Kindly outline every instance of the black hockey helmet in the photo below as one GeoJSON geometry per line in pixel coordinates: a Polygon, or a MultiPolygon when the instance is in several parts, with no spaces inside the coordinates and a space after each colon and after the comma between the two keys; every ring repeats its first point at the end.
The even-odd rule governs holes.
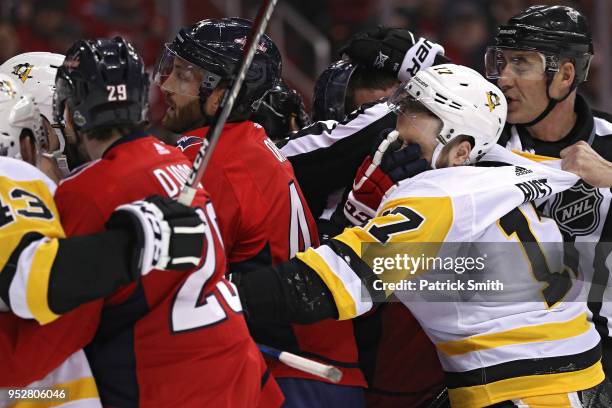
{"type": "Polygon", "coordinates": [[[300,129],[310,124],[310,119],[305,110],[304,103],[301,96],[296,90],[289,88],[285,82],[281,79],[274,87],[266,92],[265,95],[256,102],[257,109],[251,120],[263,126],[268,136],[274,140],[278,140],[290,135],[292,130],[291,125],[291,119],[295,117],[296,125],[300,129]]]}
{"type": "MultiPolygon", "coordinates": [[[[485,56],[485,66],[487,79],[499,79],[507,61],[504,52],[515,50],[533,51],[538,53],[542,60],[537,70],[525,70],[534,72],[539,75],[546,73],[548,106],[536,118],[527,123],[521,124],[527,127],[535,125],[545,118],[555,107],[558,103],[566,99],[578,85],[586,80],[593,55],[592,39],[586,18],[579,12],[571,7],[561,6],[531,6],[510,19],[507,24],[499,27],[495,39],[495,45],[488,47],[485,56]],[[554,76],[558,71],[563,59],[569,59],[575,67],[575,77],[569,92],[559,99],[552,98],[550,94],[550,86],[554,76]]],[[[521,75],[520,61],[516,63],[515,72],[521,75]]]]}
{"type": "Polygon", "coordinates": [[[593,47],[591,34],[587,20],[583,14],[573,8],[565,6],[531,6],[510,19],[507,24],[498,27],[494,45],[488,48],[485,60],[488,78],[495,79],[500,75],[497,53],[503,49],[512,49],[541,52],[545,58],[545,71],[550,77],[558,71],[561,59],[568,58],[574,63],[576,74],[574,82],[574,87],[587,79],[590,63],[593,56],[593,47]]]}
{"type": "MultiPolygon", "coordinates": [[[[224,18],[203,20],[189,27],[182,28],[172,43],[166,44],[164,52],[156,68],[154,76],[156,83],[163,89],[168,89],[173,92],[190,94],[181,89],[180,81],[175,81],[170,85],[166,82],[172,73],[177,56],[183,60],[183,72],[188,73],[196,66],[200,69],[197,75],[201,76],[201,84],[197,95],[204,101],[223,79],[228,79],[235,74],[244,53],[243,49],[251,32],[252,22],[242,18],[224,18]]],[[[253,112],[253,103],[261,98],[267,90],[271,89],[281,76],[281,55],[273,41],[265,33],[261,38],[234,108],[234,112],[242,114],[253,112]]]]}
{"type": "Polygon", "coordinates": [[[357,66],[356,64],[346,60],[339,60],[330,65],[318,78],[315,84],[313,99],[313,107],[312,112],[314,121],[331,120],[341,121],[346,117],[345,100],[349,81],[357,66]]]}
{"type": "Polygon", "coordinates": [[[80,131],[88,131],[94,129],[127,126],[139,126],[147,120],[148,104],[149,78],[141,58],[129,42],[118,36],[111,39],[80,40],[73,44],[66,53],[66,58],[58,70],[56,78],[56,89],[53,102],[54,120],[63,122],[64,106],[69,107],[75,128],[80,131]]]}

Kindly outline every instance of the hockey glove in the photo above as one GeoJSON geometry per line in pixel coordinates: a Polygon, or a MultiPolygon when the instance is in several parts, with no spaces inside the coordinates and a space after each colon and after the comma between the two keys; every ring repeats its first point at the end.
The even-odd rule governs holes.
{"type": "Polygon", "coordinates": [[[107,229],[115,229],[120,228],[133,230],[135,240],[131,263],[134,277],[147,274],[153,269],[184,270],[192,269],[200,263],[203,248],[205,224],[195,209],[183,205],[167,197],[151,196],[144,200],[134,202],[117,207],[106,224],[107,229]]]}
{"type": "Polygon", "coordinates": [[[344,208],[344,215],[352,225],[359,226],[364,224],[375,215],[376,210],[379,206],[385,195],[390,193],[399,181],[409,178],[424,171],[429,168],[428,162],[420,157],[421,153],[420,147],[414,143],[402,148],[398,139],[399,132],[393,130],[388,133],[388,129],[381,134],[382,140],[373,154],[366,157],[357,171],[352,190],[348,195],[344,208]]]}
{"type": "Polygon", "coordinates": [[[444,47],[423,37],[415,37],[409,30],[379,26],[377,28],[353,35],[349,43],[340,51],[346,54],[353,60],[365,66],[387,71],[396,75],[400,81],[406,81],[413,77],[420,70],[432,66],[438,54],[444,55],[444,47]]]}

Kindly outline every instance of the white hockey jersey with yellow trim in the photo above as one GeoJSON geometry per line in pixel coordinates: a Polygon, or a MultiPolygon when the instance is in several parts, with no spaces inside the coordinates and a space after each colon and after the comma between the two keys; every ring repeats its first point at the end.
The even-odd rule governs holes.
{"type": "Polygon", "coordinates": [[[44,324],[59,317],[48,308],[46,292],[52,265],[58,249],[58,242],[56,238],[63,238],[64,234],[53,198],[56,187],[52,181],[36,168],[22,161],[3,157],[0,160],[0,235],[2,244],[0,248],[0,272],[9,261],[17,266],[9,288],[10,309],[19,316],[25,318],[34,318],[44,324]]]}
{"type": "Polygon", "coordinates": [[[509,166],[487,167],[459,167],[429,171],[401,183],[383,202],[375,218],[362,228],[347,229],[331,243],[298,255],[299,259],[315,270],[331,290],[341,319],[351,318],[371,310],[376,292],[369,287],[375,280],[397,283],[405,279],[418,280],[432,274],[422,269],[413,274],[401,269],[369,276],[362,260],[370,255],[364,252],[364,243],[385,242],[387,247],[378,246],[377,254],[395,255],[408,242],[417,253],[408,255],[442,256],[456,253],[457,243],[484,243],[488,249],[486,274],[493,278],[515,276],[517,284],[497,293],[477,293],[481,298],[464,300],[461,294],[447,291],[448,298],[438,302],[425,302],[406,289],[395,294],[409,307],[437,348],[445,374],[453,407],[482,407],[506,400],[576,391],[593,387],[605,379],[600,362],[599,336],[588,319],[585,301],[566,301],[570,295],[575,300],[579,287],[562,285],[570,282],[562,268],[562,253],[548,253],[549,246],[540,246],[537,242],[563,242],[558,227],[552,220],[538,217],[530,201],[545,198],[571,187],[578,179],[575,175],[559,170],[558,163],[546,166],[519,156],[500,147],[492,150],[482,161],[513,163],[509,166]],[[540,249],[549,269],[532,268],[533,245],[540,249]],[[518,242],[526,235],[531,238],[531,246],[518,242]],[[522,296],[533,301],[517,301],[522,296]],[[508,241],[514,245],[501,246],[508,241]]]}
{"type": "MultiPolygon", "coordinates": [[[[36,168],[18,160],[0,157],[0,273],[5,270],[7,262],[18,262],[9,289],[9,302],[12,310],[22,318],[35,318],[43,323],[53,320],[58,316],[50,311],[47,302],[46,290],[50,272],[58,247],[57,238],[65,237],[53,199],[55,184],[36,168]],[[32,233],[37,233],[45,237],[36,236],[29,241],[27,236],[32,233]],[[28,244],[23,247],[24,236],[28,244]]],[[[0,407],[69,407],[88,408],[101,407],[96,385],[84,352],[80,349],[44,378],[27,386],[33,389],[61,389],[66,391],[66,398],[61,400],[38,401],[10,399],[7,389],[0,389],[0,407]]],[[[0,312],[9,313],[5,305],[0,305],[0,312]]]]}

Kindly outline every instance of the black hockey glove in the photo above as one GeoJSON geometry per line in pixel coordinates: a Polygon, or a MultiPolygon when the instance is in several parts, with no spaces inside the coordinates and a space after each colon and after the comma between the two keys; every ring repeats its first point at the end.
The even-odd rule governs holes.
{"type": "Polygon", "coordinates": [[[290,93],[291,109],[289,113],[290,115],[296,117],[296,123],[298,130],[303,128],[311,124],[311,120],[307,113],[305,108],[303,99],[299,93],[295,90],[291,88],[290,93]]]}
{"type": "Polygon", "coordinates": [[[379,26],[377,28],[362,32],[354,35],[346,46],[342,48],[341,52],[346,54],[353,60],[365,66],[387,71],[397,75],[398,79],[406,82],[420,70],[432,66],[438,54],[444,55],[444,48],[438,44],[421,37],[415,37],[409,30],[379,26]]]}
{"type": "Polygon", "coordinates": [[[180,270],[188,270],[197,266],[200,262],[202,255],[205,225],[203,220],[197,213],[195,209],[185,206],[167,197],[151,196],[144,200],[134,202],[117,207],[105,225],[107,229],[125,229],[133,231],[135,239],[132,255],[131,269],[133,278],[137,280],[139,275],[145,275],[153,269],[180,270]]]}

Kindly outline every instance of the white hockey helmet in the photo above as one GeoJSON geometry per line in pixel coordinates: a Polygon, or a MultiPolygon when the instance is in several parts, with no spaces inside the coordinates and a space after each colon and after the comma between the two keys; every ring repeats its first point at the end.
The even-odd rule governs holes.
{"type": "Polygon", "coordinates": [[[65,143],[64,127],[62,123],[55,123],[53,115],[52,101],[55,88],[55,80],[58,67],[62,65],[65,55],[47,52],[29,52],[14,56],[3,63],[0,67],[0,72],[8,75],[19,81],[22,86],[35,100],[41,113],[49,122],[53,128],[58,139],[59,145],[58,149],[54,151],[42,152],[46,156],[54,157],[57,161],[60,168],[65,174],[68,170],[67,163],[63,154],[65,143]]]}
{"type": "Polygon", "coordinates": [[[468,136],[472,138],[474,144],[466,164],[472,164],[476,162],[497,143],[505,124],[507,111],[507,102],[501,90],[473,69],[463,66],[452,64],[445,64],[430,67],[420,71],[409,81],[401,86],[388,101],[389,106],[398,113],[402,113],[405,106],[405,102],[410,100],[419,102],[442,121],[442,127],[437,138],[439,142],[435,150],[432,165],[435,169],[435,164],[443,147],[460,136],[468,136]]]}
{"type": "Polygon", "coordinates": [[[31,131],[37,148],[45,138],[45,132],[43,126],[41,114],[32,96],[25,92],[19,81],[5,74],[0,73],[0,156],[6,156],[21,159],[20,144],[20,138],[22,131],[27,129],[31,131]]]}

